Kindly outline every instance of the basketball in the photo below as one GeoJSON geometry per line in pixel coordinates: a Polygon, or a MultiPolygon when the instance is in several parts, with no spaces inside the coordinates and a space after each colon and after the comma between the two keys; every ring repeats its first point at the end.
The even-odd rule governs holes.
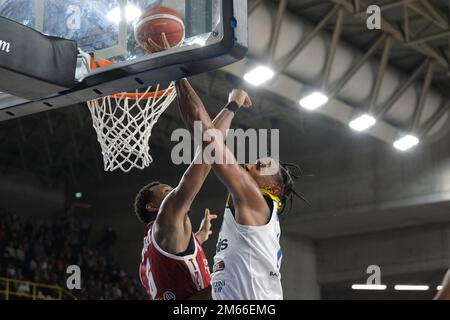
{"type": "Polygon", "coordinates": [[[135,25],[135,37],[140,46],[144,48],[148,52],[159,52],[173,47],[177,47],[181,45],[185,38],[185,26],[183,21],[179,14],[174,10],[167,7],[159,6],[147,9],[141,16],[135,25]]]}

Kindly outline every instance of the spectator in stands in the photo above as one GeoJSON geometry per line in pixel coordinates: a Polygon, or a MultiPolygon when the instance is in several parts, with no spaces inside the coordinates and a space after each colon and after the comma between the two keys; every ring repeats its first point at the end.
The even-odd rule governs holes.
{"type": "MultiPolygon", "coordinates": [[[[97,250],[88,247],[91,225],[89,221],[80,221],[74,217],[66,216],[59,218],[52,222],[36,219],[27,219],[0,210],[0,277],[4,277],[59,286],[65,288],[67,266],[77,263],[82,269],[82,290],[72,292],[80,299],[145,299],[146,295],[141,288],[136,277],[132,277],[118,267],[116,261],[106,251],[117,239],[116,233],[111,229],[106,231],[103,239],[108,241],[106,248],[101,247],[97,250]]],[[[42,298],[54,298],[56,297],[46,290],[40,290],[37,294],[42,298]]],[[[29,289],[26,284],[17,286],[16,292],[27,293],[29,289]]]]}

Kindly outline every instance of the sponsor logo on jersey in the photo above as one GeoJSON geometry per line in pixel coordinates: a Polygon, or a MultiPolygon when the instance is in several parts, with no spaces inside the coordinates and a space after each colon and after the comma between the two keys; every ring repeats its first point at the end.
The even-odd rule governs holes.
{"type": "Polygon", "coordinates": [[[213,272],[223,271],[225,269],[225,265],[224,261],[221,260],[214,264],[213,268],[213,272]]]}
{"type": "Polygon", "coordinates": [[[218,280],[220,281],[214,281],[212,285],[214,292],[215,293],[221,293],[223,289],[226,285],[226,282],[222,280],[218,280]]]}
{"type": "Polygon", "coordinates": [[[163,299],[166,300],[176,300],[176,298],[175,294],[169,291],[167,291],[163,293],[163,299]]]}
{"type": "Polygon", "coordinates": [[[277,278],[281,275],[279,274],[281,273],[277,272],[270,271],[269,275],[272,277],[277,277],[277,278]]]}
{"type": "Polygon", "coordinates": [[[222,251],[227,249],[228,247],[228,239],[219,239],[216,247],[216,252],[218,253],[222,251]]]}

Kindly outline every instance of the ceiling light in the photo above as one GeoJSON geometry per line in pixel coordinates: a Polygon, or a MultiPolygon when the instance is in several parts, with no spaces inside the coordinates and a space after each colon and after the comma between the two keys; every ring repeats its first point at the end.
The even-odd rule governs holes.
{"type": "Polygon", "coordinates": [[[300,105],[305,109],[312,111],[317,109],[321,107],[326,104],[329,100],[327,96],[320,92],[316,91],[305,97],[300,100],[300,105]]]}
{"type": "Polygon", "coordinates": [[[407,135],[403,137],[394,142],[394,144],[393,144],[395,148],[401,151],[406,151],[414,147],[419,143],[419,139],[416,137],[412,135],[407,135]]]}
{"type": "Polygon", "coordinates": [[[396,285],[394,288],[395,290],[400,291],[425,291],[429,290],[429,286],[425,285],[396,285]]]}
{"type": "Polygon", "coordinates": [[[360,132],[362,132],[370,128],[375,125],[377,121],[376,120],[375,118],[367,114],[365,114],[353,120],[349,123],[349,126],[354,130],[360,132]]]}
{"type": "Polygon", "coordinates": [[[358,284],[354,284],[353,286],[352,284],[352,289],[355,290],[386,290],[387,286],[385,285],[376,285],[358,284]]]}
{"type": "Polygon", "coordinates": [[[273,78],[275,74],[273,70],[265,66],[259,66],[244,75],[244,80],[251,84],[255,86],[259,86],[265,83],[273,78]]]}

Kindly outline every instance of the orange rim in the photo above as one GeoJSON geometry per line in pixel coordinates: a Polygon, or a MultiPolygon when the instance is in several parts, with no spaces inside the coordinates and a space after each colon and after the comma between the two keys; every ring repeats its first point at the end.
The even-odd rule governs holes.
{"type": "MultiPolygon", "coordinates": [[[[123,99],[138,100],[142,99],[146,100],[154,98],[159,98],[171,94],[174,89],[173,88],[168,90],[166,89],[153,92],[143,93],[138,93],[126,92],[118,93],[108,96],[117,99],[123,99]]],[[[92,70],[99,68],[107,67],[113,64],[113,62],[109,60],[105,59],[97,60],[99,61],[95,61],[93,56],[90,62],[92,70]]]]}
{"type": "Polygon", "coordinates": [[[143,99],[146,100],[154,98],[158,98],[162,97],[167,96],[172,93],[172,92],[175,89],[171,88],[173,89],[154,91],[156,92],[140,93],[131,93],[129,92],[117,93],[109,96],[116,99],[124,99],[124,98],[132,100],[139,100],[143,99]]]}

